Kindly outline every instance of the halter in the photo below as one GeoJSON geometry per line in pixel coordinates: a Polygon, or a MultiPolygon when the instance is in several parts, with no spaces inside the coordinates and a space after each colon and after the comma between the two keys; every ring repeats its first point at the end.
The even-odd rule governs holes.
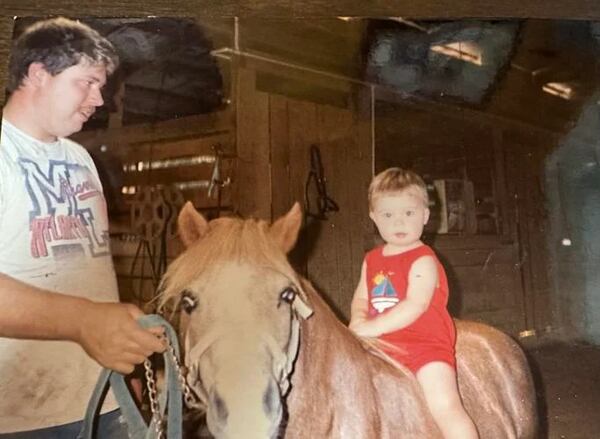
{"type": "MultiPolygon", "coordinates": [[[[149,428],[145,423],[125,383],[123,375],[105,368],[101,373],[87,408],[81,438],[92,439],[92,427],[109,382],[127,422],[130,439],[162,439],[164,432],[164,412],[168,405],[168,439],[182,439],[182,392],[187,407],[206,411],[208,395],[200,381],[190,383],[190,377],[198,375],[191,366],[186,377],[180,362],[179,347],[177,336],[171,325],[160,315],[146,315],[139,320],[141,327],[147,327],[160,325],[165,328],[168,348],[163,355],[165,363],[165,392],[157,396],[153,372],[147,359],[144,363],[151,404],[152,418],[149,428]]],[[[312,310],[297,293],[290,304],[291,316],[290,336],[284,358],[286,362],[281,367],[277,380],[282,397],[286,395],[290,386],[290,375],[299,349],[300,333],[300,319],[306,319],[312,315],[312,310]]],[[[191,349],[188,343],[189,338],[185,336],[185,347],[189,358],[200,358],[219,336],[214,332],[208,335],[201,344],[191,349]]],[[[266,340],[271,352],[276,352],[279,348],[270,340],[266,340]]]]}
{"type": "Polygon", "coordinates": [[[180,372],[179,357],[179,349],[176,333],[168,322],[158,315],[146,315],[139,320],[139,324],[143,327],[148,327],[160,325],[164,327],[170,349],[163,354],[165,362],[165,376],[166,382],[165,391],[159,396],[157,404],[157,413],[153,415],[150,427],[147,426],[138,409],[125,383],[124,375],[106,368],[102,370],[87,408],[80,437],[84,439],[92,439],[93,425],[101,403],[105,396],[109,381],[116,399],[119,404],[121,411],[127,422],[129,437],[133,439],[161,439],[163,435],[162,419],[166,408],[168,412],[168,439],[182,439],[182,394],[179,386],[178,372],[180,372]]]}
{"type": "MultiPolygon", "coordinates": [[[[282,396],[286,395],[290,386],[290,376],[299,349],[300,335],[300,319],[304,320],[310,317],[313,311],[297,294],[291,304],[291,322],[290,335],[285,356],[285,363],[281,368],[281,372],[277,380],[280,390],[282,396]]],[[[208,404],[208,393],[200,380],[192,382],[191,377],[196,377],[197,374],[192,364],[185,379],[187,385],[194,393],[199,398],[195,401],[186,399],[186,406],[189,408],[194,408],[205,411],[208,404]]],[[[203,341],[192,348],[189,345],[189,337],[184,337],[185,350],[187,354],[187,358],[194,358],[199,359],[212,345],[221,336],[215,331],[208,333],[203,339],[203,341]]],[[[267,344],[271,352],[277,351],[275,344],[267,340],[267,344]]]]}
{"type": "MultiPolygon", "coordinates": [[[[86,411],[81,437],[83,439],[92,439],[93,424],[108,385],[112,386],[115,397],[127,422],[130,439],[162,439],[164,435],[164,414],[166,408],[168,413],[167,428],[167,439],[182,439],[182,394],[187,407],[206,411],[208,396],[201,382],[190,383],[193,369],[185,376],[179,360],[179,347],[176,333],[170,324],[160,315],[146,315],[139,320],[140,326],[147,327],[160,325],[165,328],[168,348],[163,355],[165,363],[165,391],[157,396],[152,370],[147,359],[145,363],[152,413],[152,418],[149,428],[145,423],[125,383],[123,374],[104,368],[100,375],[86,411]]],[[[281,374],[278,379],[281,395],[285,395],[290,388],[290,376],[299,347],[300,333],[300,318],[307,319],[313,312],[297,294],[291,304],[291,329],[284,364],[281,369],[281,374]]],[[[219,336],[215,333],[211,333],[206,341],[190,350],[186,340],[186,352],[190,352],[188,357],[200,358],[219,336]]],[[[267,343],[272,351],[276,350],[273,343],[267,343]]]]}

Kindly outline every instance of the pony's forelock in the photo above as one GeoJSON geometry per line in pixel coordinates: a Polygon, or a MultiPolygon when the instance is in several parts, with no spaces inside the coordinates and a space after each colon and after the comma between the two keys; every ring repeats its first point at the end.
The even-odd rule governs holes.
{"type": "Polygon", "coordinates": [[[207,233],[171,263],[159,287],[159,294],[157,298],[159,310],[176,310],[181,299],[181,292],[185,290],[195,281],[209,271],[219,270],[224,264],[234,262],[242,264],[247,263],[262,265],[273,268],[290,278],[295,284],[301,285],[295,272],[288,263],[286,256],[269,235],[269,224],[263,220],[231,218],[220,218],[210,222],[207,233]]]}

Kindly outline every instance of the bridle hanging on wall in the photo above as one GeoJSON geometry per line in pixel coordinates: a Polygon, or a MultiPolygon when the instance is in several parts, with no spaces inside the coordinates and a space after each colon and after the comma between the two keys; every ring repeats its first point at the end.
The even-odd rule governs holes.
{"type": "Polygon", "coordinates": [[[305,218],[313,218],[319,220],[327,220],[327,213],[340,211],[337,203],[328,195],[325,176],[319,147],[315,144],[310,146],[310,168],[305,186],[304,202],[305,218]],[[311,186],[315,185],[316,195],[314,206],[311,202],[311,186]]]}
{"type": "Polygon", "coordinates": [[[215,159],[207,192],[208,198],[216,198],[217,202],[216,211],[213,217],[218,217],[221,215],[222,203],[222,189],[231,183],[230,177],[227,177],[224,181],[222,178],[222,160],[224,155],[222,146],[219,144],[211,146],[215,156],[215,159]]]}

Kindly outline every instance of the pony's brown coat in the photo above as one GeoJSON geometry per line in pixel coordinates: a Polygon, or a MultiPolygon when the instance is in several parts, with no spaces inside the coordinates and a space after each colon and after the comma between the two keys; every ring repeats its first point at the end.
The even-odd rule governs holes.
{"type": "MultiPolygon", "coordinates": [[[[293,389],[289,397],[290,417],[286,438],[321,437],[400,438],[436,438],[441,436],[426,408],[420,388],[411,373],[402,367],[392,366],[369,347],[359,341],[340,323],[320,297],[311,287],[306,286],[310,304],[314,308],[315,318],[303,323],[301,349],[292,381],[293,389]]],[[[513,438],[535,438],[537,427],[534,387],[525,356],[516,343],[504,334],[486,325],[464,321],[456,321],[458,330],[457,359],[460,391],[467,410],[473,418],[482,439],[513,438]]]]}
{"type": "Polygon", "coordinates": [[[285,438],[325,437],[338,438],[436,438],[441,437],[427,409],[418,384],[410,372],[379,357],[368,346],[352,335],[344,325],[339,321],[312,287],[306,282],[305,290],[309,297],[309,302],[314,311],[314,317],[303,322],[300,352],[292,378],[292,390],[288,398],[290,415],[285,438]]]}
{"type": "MultiPolygon", "coordinates": [[[[230,271],[233,263],[238,263],[248,273],[255,269],[263,276],[272,273],[297,285],[314,311],[314,316],[302,322],[300,350],[291,379],[292,386],[286,401],[289,414],[283,429],[286,438],[438,438],[440,434],[427,410],[418,383],[410,372],[383,359],[348,330],[335,316],[308,282],[299,278],[287,263],[284,252],[297,235],[298,211],[293,211],[272,227],[261,220],[218,219],[206,224],[201,220],[190,218],[180,219],[180,226],[203,228],[184,232],[186,237],[198,236],[198,242],[188,242],[189,249],[170,266],[164,282],[163,303],[179,297],[180,292],[192,286],[196,292],[205,288],[202,278],[224,266],[230,271]]],[[[491,327],[470,322],[457,322],[458,335],[457,350],[459,385],[466,408],[476,424],[482,438],[534,438],[536,430],[536,412],[532,379],[523,353],[510,338],[491,327]]],[[[267,309],[269,302],[256,297],[251,301],[245,301],[242,312],[259,313],[262,323],[276,314],[267,309]]],[[[243,288],[238,285],[244,279],[236,279],[240,293],[248,295],[257,279],[249,276],[243,288]]],[[[264,285],[256,285],[253,294],[278,294],[264,289],[264,285]]],[[[263,363],[255,373],[270,373],[263,363]]],[[[190,321],[201,319],[200,315],[191,314],[190,321]]],[[[188,209],[184,215],[195,215],[188,209]]],[[[247,427],[247,437],[253,437],[247,427]]],[[[185,323],[181,331],[187,331],[185,323]]]]}

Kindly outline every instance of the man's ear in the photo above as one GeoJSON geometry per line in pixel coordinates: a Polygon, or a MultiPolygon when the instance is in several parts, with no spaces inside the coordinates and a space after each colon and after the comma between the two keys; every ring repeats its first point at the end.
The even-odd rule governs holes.
{"type": "Polygon", "coordinates": [[[29,65],[27,73],[26,80],[27,81],[34,85],[42,85],[50,74],[42,63],[34,62],[29,65]]]}

